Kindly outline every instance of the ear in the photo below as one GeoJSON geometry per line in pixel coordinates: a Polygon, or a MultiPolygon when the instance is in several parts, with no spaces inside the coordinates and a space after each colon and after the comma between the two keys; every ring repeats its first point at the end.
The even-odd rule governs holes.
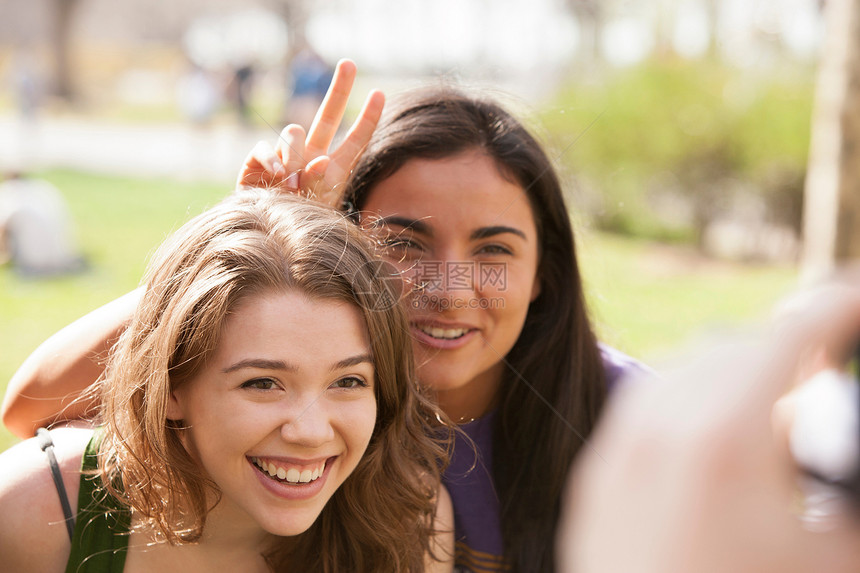
{"type": "Polygon", "coordinates": [[[167,419],[169,420],[178,421],[184,419],[184,409],[182,405],[182,401],[177,397],[177,393],[174,391],[170,391],[169,400],[167,406],[167,419]]]}

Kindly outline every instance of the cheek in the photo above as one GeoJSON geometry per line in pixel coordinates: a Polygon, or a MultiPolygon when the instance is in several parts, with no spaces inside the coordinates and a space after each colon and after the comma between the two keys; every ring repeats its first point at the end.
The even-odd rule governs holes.
{"type": "Polygon", "coordinates": [[[184,419],[188,429],[181,432],[183,444],[192,456],[205,465],[223,460],[227,454],[234,454],[243,452],[264,433],[274,427],[270,413],[257,408],[250,407],[246,404],[239,404],[225,400],[215,400],[202,398],[193,402],[194,406],[184,419]]]}
{"type": "Polygon", "coordinates": [[[375,426],[377,409],[374,397],[369,397],[344,406],[339,416],[340,424],[340,431],[351,453],[356,454],[356,460],[362,456],[371,438],[375,426]]]}
{"type": "Polygon", "coordinates": [[[536,297],[540,289],[535,267],[518,265],[508,267],[507,272],[501,279],[490,283],[485,283],[482,293],[486,298],[497,298],[502,305],[502,310],[507,309],[516,310],[526,308],[536,297]]]}

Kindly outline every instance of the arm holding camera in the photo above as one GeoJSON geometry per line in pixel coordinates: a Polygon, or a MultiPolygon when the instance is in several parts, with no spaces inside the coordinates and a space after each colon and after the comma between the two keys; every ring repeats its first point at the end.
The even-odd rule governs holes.
{"type": "Polygon", "coordinates": [[[798,488],[799,472],[785,441],[773,429],[774,404],[798,381],[808,379],[817,369],[843,368],[860,335],[860,282],[856,276],[816,290],[788,307],[764,336],[711,349],[689,365],[666,373],[662,380],[626,386],[612,403],[572,472],[557,548],[564,572],[636,571],[640,573],[707,572],[760,573],[860,571],[859,525],[854,514],[832,515],[825,531],[809,529],[802,519],[803,501],[798,488]]]}

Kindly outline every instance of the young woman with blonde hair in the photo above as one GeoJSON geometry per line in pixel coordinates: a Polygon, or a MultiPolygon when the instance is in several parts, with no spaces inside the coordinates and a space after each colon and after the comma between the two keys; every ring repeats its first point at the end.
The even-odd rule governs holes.
{"type": "Polygon", "coordinates": [[[439,487],[439,463],[445,456],[433,409],[417,389],[403,308],[378,304],[392,286],[376,272],[378,264],[368,240],[343,216],[311,202],[269,192],[241,192],[189,222],[159,248],[146,274],[138,307],[114,348],[98,388],[99,429],[56,429],[43,442],[44,454],[34,437],[0,454],[0,550],[5,568],[20,572],[198,570],[265,571],[451,571],[450,501],[439,487]],[[53,484],[48,458],[56,460],[53,484]]]}

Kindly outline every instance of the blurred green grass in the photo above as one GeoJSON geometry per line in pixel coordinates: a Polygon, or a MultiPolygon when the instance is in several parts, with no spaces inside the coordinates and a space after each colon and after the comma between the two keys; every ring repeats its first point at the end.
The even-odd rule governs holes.
{"type": "MultiPolygon", "coordinates": [[[[171,232],[191,216],[218,202],[229,190],[226,186],[170,180],[131,179],[65,171],[50,171],[36,175],[57,185],[63,192],[75,218],[77,234],[92,266],[88,272],[71,277],[35,280],[20,277],[7,267],[0,267],[0,389],[4,394],[7,382],[20,364],[44,339],[78,317],[136,287],[152,250],[171,232]]],[[[797,274],[792,266],[755,266],[709,261],[698,256],[688,247],[664,245],[585,230],[579,233],[579,253],[593,314],[604,341],[647,361],[684,342],[689,335],[710,327],[742,325],[765,315],[778,297],[793,287],[797,274]]],[[[18,440],[4,428],[0,428],[0,451],[18,440]]]]}
{"type": "Polygon", "coordinates": [[[690,246],[665,244],[622,236],[600,233],[581,236],[578,254],[583,271],[590,310],[602,340],[651,364],[665,360],[687,343],[756,325],[767,319],[777,301],[797,287],[798,269],[790,264],[758,264],[718,261],[704,257],[690,246]]]}

